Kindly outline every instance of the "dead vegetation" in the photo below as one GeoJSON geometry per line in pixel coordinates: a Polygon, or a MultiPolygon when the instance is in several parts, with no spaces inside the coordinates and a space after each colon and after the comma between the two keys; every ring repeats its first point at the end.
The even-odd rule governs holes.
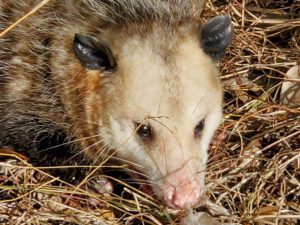
{"type": "MultiPolygon", "coordinates": [[[[225,90],[224,113],[224,120],[211,147],[206,179],[207,187],[207,204],[198,210],[208,212],[221,223],[240,224],[247,225],[260,224],[300,225],[300,107],[281,103],[281,87],[288,69],[295,65],[300,58],[300,2],[296,0],[208,0],[203,14],[205,19],[221,14],[230,13],[235,27],[235,37],[232,45],[220,65],[225,90]]],[[[47,175],[38,168],[33,168],[26,163],[26,159],[12,151],[0,151],[0,224],[7,224],[180,224],[179,218],[184,214],[166,209],[153,199],[126,185],[121,196],[105,196],[87,191],[87,188],[73,186],[59,182],[58,178],[47,175]]],[[[300,90],[299,79],[294,81],[300,90]]]]}

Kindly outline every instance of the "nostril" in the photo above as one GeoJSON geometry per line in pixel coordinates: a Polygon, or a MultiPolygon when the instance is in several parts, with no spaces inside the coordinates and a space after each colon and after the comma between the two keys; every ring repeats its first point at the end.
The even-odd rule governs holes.
{"type": "Polygon", "coordinates": [[[201,191],[200,190],[198,191],[194,191],[193,194],[195,199],[199,199],[201,196],[201,191]]]}
{"type": "Polygon", "coordinates": [[[170,189],[167,193],[167,197],[166,195],[167,199],[168,200],[170,201],[173,200],[174,196],[174,189],[171,190],[170,189]]]}
{"type": "Polygon", "coordinates": [[[175,191],[176,191],[174,187],[168,187],[166,191],[164,193],[164,199],[168,206],[173,208],[177,208],[176,207],[174,204],[175,195],[175,191]]]}

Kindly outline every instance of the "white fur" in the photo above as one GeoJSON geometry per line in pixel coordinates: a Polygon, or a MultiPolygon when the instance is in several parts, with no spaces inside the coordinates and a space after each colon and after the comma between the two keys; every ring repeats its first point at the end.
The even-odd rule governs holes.
{"type": "MultiPolygon", "coordinates": [[[[176,185],[177,177],[167,181],[163,178],[182,168],[187,172],[186,176],[198,181],[203,189],[204,183],[205,166],[207,159],[207,149],[213,135],[219,124],[221,116],[222,91],[216,68],[210,58],[203,53],[199,46],[197,38],[186,38],[180,44],[172,63],[168,64],[157,52],[155,46],[151,45],[151,36],[143,40],[136,37],[129,39],[118,51],[118,68],[126,74],[116,74],[124,77],[119,79],[123,79],[122,96],[119,108],[110,119],[110,138],[112,147],[117,150],[121,157],[141,166],[141,170],[158,186],[154,188],[158,195],[166,181],[176,185]],[[155,134],[155,142],[146,145],[135,133],[135,123],[150,123],[155,134]],[[200,140],[194,138],[194,129],[198,122],[205,117],[205,126],[200,140]]],[[[104,128],[100,128],[100,133],[105,134],[104,128]]]]}

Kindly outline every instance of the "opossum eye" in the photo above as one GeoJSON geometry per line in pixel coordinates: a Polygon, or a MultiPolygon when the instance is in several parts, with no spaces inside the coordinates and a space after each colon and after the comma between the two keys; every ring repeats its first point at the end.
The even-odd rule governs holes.
{"type": "Polygon", "coordinates": [[[207,21],[209,22],[205,23],[201,31],[201,43],[204,50],[207,54],[211,56],[214,60],[218,60],[222,57],[225,52],[227,47],[229,47],[233,37],[233,28],[230,17],[228,16],[217,16],[207,21]]]}
{"type": "Polygon", "coordinates": [[[82,66],[86,67],[87,69],[96,70],[100,69],[101,70],[112,70],[116,67],[116,63],[111,51],[108,46],[103,43],[100,42],[95,38],[88,36],[81,35],[77,34],[75,34],[73,44],[73,49],[76,56],[79,60],[82,66]]]}
{"type": "Polygon", "coordinates": [[[199,121],[194,130],[194,134],[195,138],[199,138],[200,137],[205,124],[204,120],[200,120],[202,121],[199,121]]]}
{"type": "Polygon", "coordinates": [[[152,139],[153,135],[152,133],[152,129],[150,125],[148,124],[144,124],[136,123],[136,131],[138,135],[142,138],[152,139]]]}

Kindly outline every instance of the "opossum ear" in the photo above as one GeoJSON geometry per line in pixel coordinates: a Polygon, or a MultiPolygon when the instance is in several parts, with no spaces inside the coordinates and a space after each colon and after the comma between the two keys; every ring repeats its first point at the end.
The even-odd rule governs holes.
{"type": "Polygon", "coordinates": [[[103,43],[102,43],[95,38],[94,37],[77,34],[75,34],[73,42],[73,49],[76,56],[80,62],[82,66],[86,67],[87,69],[96,70],[112,70],[116,68],[116,62],[109,47],[103,43]]]}
{"type": "Polygon", "coordinates": [[[228,48],[233,38],[233,27],[231,22],[231,18],[228,16],[216,16],[204,24],[201,31],[201,41],[202,47],[206,53],[212,57],[215,61],[219,60],[224,54],[226,50],[227,46],[228,48]]]}

